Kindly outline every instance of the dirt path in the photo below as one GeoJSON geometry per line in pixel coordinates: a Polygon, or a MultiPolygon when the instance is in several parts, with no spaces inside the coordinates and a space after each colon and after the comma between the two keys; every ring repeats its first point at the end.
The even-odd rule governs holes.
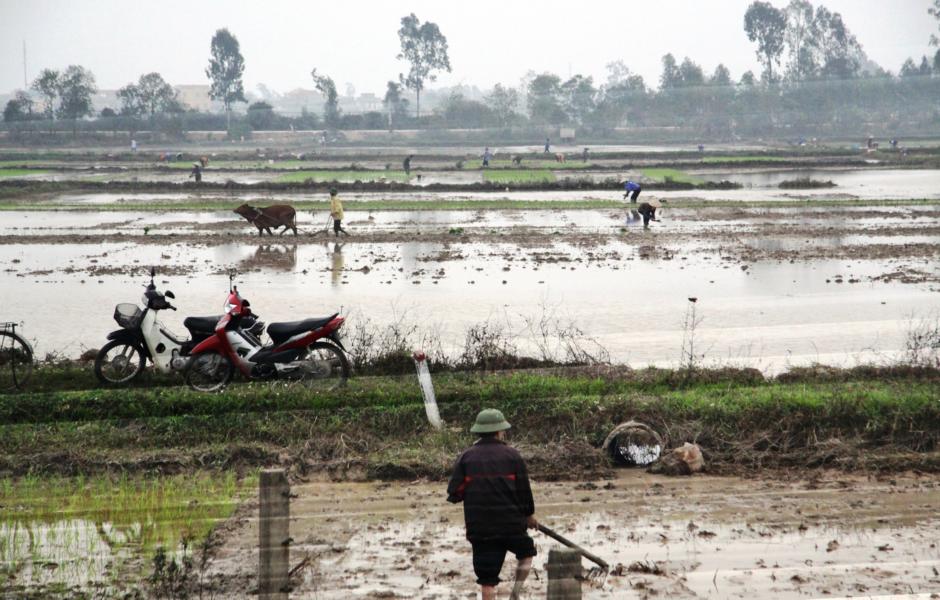
{"type": "MultiPolygon", "coordinates": [[[[877,480],[829,473],[810,480],[748,479],[705,476],[671,479],[625,470],[615,480],[580,483],[535,483],[537,514],[546,523],[618,566],[603,584],[585,588],[585,598],[811,598],[940,592],[940,539],[936,528],[940,520],[940,479],[913,475],[877,480]]],[[[409,484],[363,483],[311,483],[295,485],[291,528],[293,565],[307,556],[314,562],[297,577],[295,594],[320,599],[375,598],[473,598],[476,591],[468,546],[463,536],[461,508],[445,503],[442,482],[409,484]]],[[[251,517],[236,520],[209,571],[227,576],[224,595],[234,597],[255,586],[257,522],[251,517]]],[[[554,542],[538,534],[534,576],[528,584],[526,598],[544,598],[546,557],[554,542]]],[[[507,561],[502,577],[510,579],[514,561],[507,561]]]]}

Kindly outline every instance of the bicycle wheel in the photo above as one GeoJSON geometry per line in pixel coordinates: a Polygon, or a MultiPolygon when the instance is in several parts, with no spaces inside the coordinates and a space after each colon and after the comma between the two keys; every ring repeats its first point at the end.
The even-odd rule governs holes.
{"type": "Polygon", "coordinates": [[[9,331],[0,331],[0,391],[11,391],[23,389],[31,376],[33,365],[33,352],[29,343],[17,334],[9,331]]]}

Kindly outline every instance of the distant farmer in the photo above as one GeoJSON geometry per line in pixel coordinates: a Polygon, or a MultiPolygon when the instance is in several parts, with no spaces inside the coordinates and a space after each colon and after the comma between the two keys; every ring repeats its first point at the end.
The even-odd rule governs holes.
{"type": "Polygon", "coordinates": [[[403,162],[403,168],[406,174],[406,175],[410,175],[411,165],[411,160],[412,162],[413,155],[407,155],[403,162]]]}
{"type": "Polygon", "coordinates": [[[132,152],[136,152],[138,148],[137,140],[133,139],[131,141],[131,150],[132,152]]]}
{"type": "Polygon", "coordinates": [[[333,220],[333,229],[336,236],[338,237],[341,231],[345,235],[349,235],[347,231],[342,228],[341,224],[344,214],[343,207],[336,189],[332,188],[330,191],[331,200],[330,207],[330,214],[333,220]]]}
{"type": "Polygon", "coordinates": [[[492,154],[488,146],[484,149],[482,167],[489,167],[489,162],[493,155],[492,154]]]}
{"type": "Polygon", "coordinates": [[[200,183],[202,178],[202,165],[198,162],[194,162],[192,169],[189,175],[189,178],[195,178],[195,183],[200,183]]]}
{"type": "Polygon", "coordinates": [[[643,220],[644,228],[648,228],[650,220],[657,221],[656,216],[656,210],[661,207],[661,204],[655,199],[648,202],[641,203],[637,209],[637,212],[642,216],[643,220]]]}
{"type": "Polygon", "coordinates": [[[544,147],[544,153],[550,153],[550,138],[546,138],[545,144],[544,147]]]}
{"type": "Polygon", "coordinates": [[[500,411],[495,409],[483,409],[470,430],[481,438],[457,459],[448,487],[448,501],[454,503],[463,502],[467,538],[472,547],[474,571],[481,586],[483,600],[495,600],[499,576],[507,551],[512,552],[518,561],[511,599],[518,600],[536,552],[533,540],[526,532],[527,528],[536,528],[535,508],[525,463],[519,453],[505,442],[505,431],[511,427],[500,411]]]}
{"type": "Polygon", "coordinates": [[[582,153],[582,161],[586,163],[588,160],[589,151],[588,147],[584,147],[582,153]]]}
{"type": "Polygon", "coordinates": [[[629,196],[631,200],[631,203],[636,203],[639,196],[642,190],[641,186],[637,183],[631,180],[627,180],[624,185],[625,191],[624,198],[625,200],[629,196]]]}

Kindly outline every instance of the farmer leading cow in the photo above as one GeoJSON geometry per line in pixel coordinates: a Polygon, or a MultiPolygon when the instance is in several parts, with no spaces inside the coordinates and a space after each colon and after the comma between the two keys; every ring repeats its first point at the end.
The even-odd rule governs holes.
{"type": "Polygon", "coordinates": [[[331,202],[330,200],[330,214],[333,220],[333,227],[336,237],[338,237],[341,231],[345,236],[350,234],[342,227],[341,223],[344,216],[344,210],[336,189],[332,188],[330,191],[331,202]]]}
{"type": "Polygon", "coordinates": [[[495,409],[484,409],[478,415],[470,431],[479,435],[479,440],[457,458],[447,490],[449,503],[463,502],[467,538],[472,547],[474,571],[481,586],[483,600],[495,600],[499,577],[507,551],[514,553],[518,561],[511,599],[518,600],[536,552],[533,540],[527,533],[526,528],[537,528],[534,503],[525,463],[518,451],[505,443],[505,435],[510,426],[500,411],[495,409]]]}

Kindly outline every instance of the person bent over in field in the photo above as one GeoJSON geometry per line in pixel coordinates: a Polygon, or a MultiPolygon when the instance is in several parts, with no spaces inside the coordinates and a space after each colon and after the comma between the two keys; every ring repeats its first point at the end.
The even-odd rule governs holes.
{"type": "Polygon", "coordinates": [[[625,191],[624,198],[625,200],[629,196],[631,200],[631,203],[636,203],[639,196],[642,190],[641,186],[637,183],[631,180],[625,181],[624,187],[625,191]]]}
{"type": "Polygon", "coordinates": [[[644,228],[648,228],[650,220],[657,221],[656,216],[656,210],[661,207],[660,202],[654,199],[647,202],[641,203],[637,209],[637,212],[642,215],[644,228]]]}
{"type": "Polygon", "coordinates": [[[510,599],[518,600],[531,567],[532,559],[537,553],[532,539],[525,529],[538,527],[533,499],[526,466],[519,452],[506,443],[505,436],[510,425],[498,409],[485,409],[479,413],[470,431],[479,435],[479,440],[457,458],[447,490],[449,503],[463,502],[467,538],[472,547],[474,571],[481,586],[483,600],[495,600],[499,577],[507,551],[515,554],[518,562],[510,599]]]}

